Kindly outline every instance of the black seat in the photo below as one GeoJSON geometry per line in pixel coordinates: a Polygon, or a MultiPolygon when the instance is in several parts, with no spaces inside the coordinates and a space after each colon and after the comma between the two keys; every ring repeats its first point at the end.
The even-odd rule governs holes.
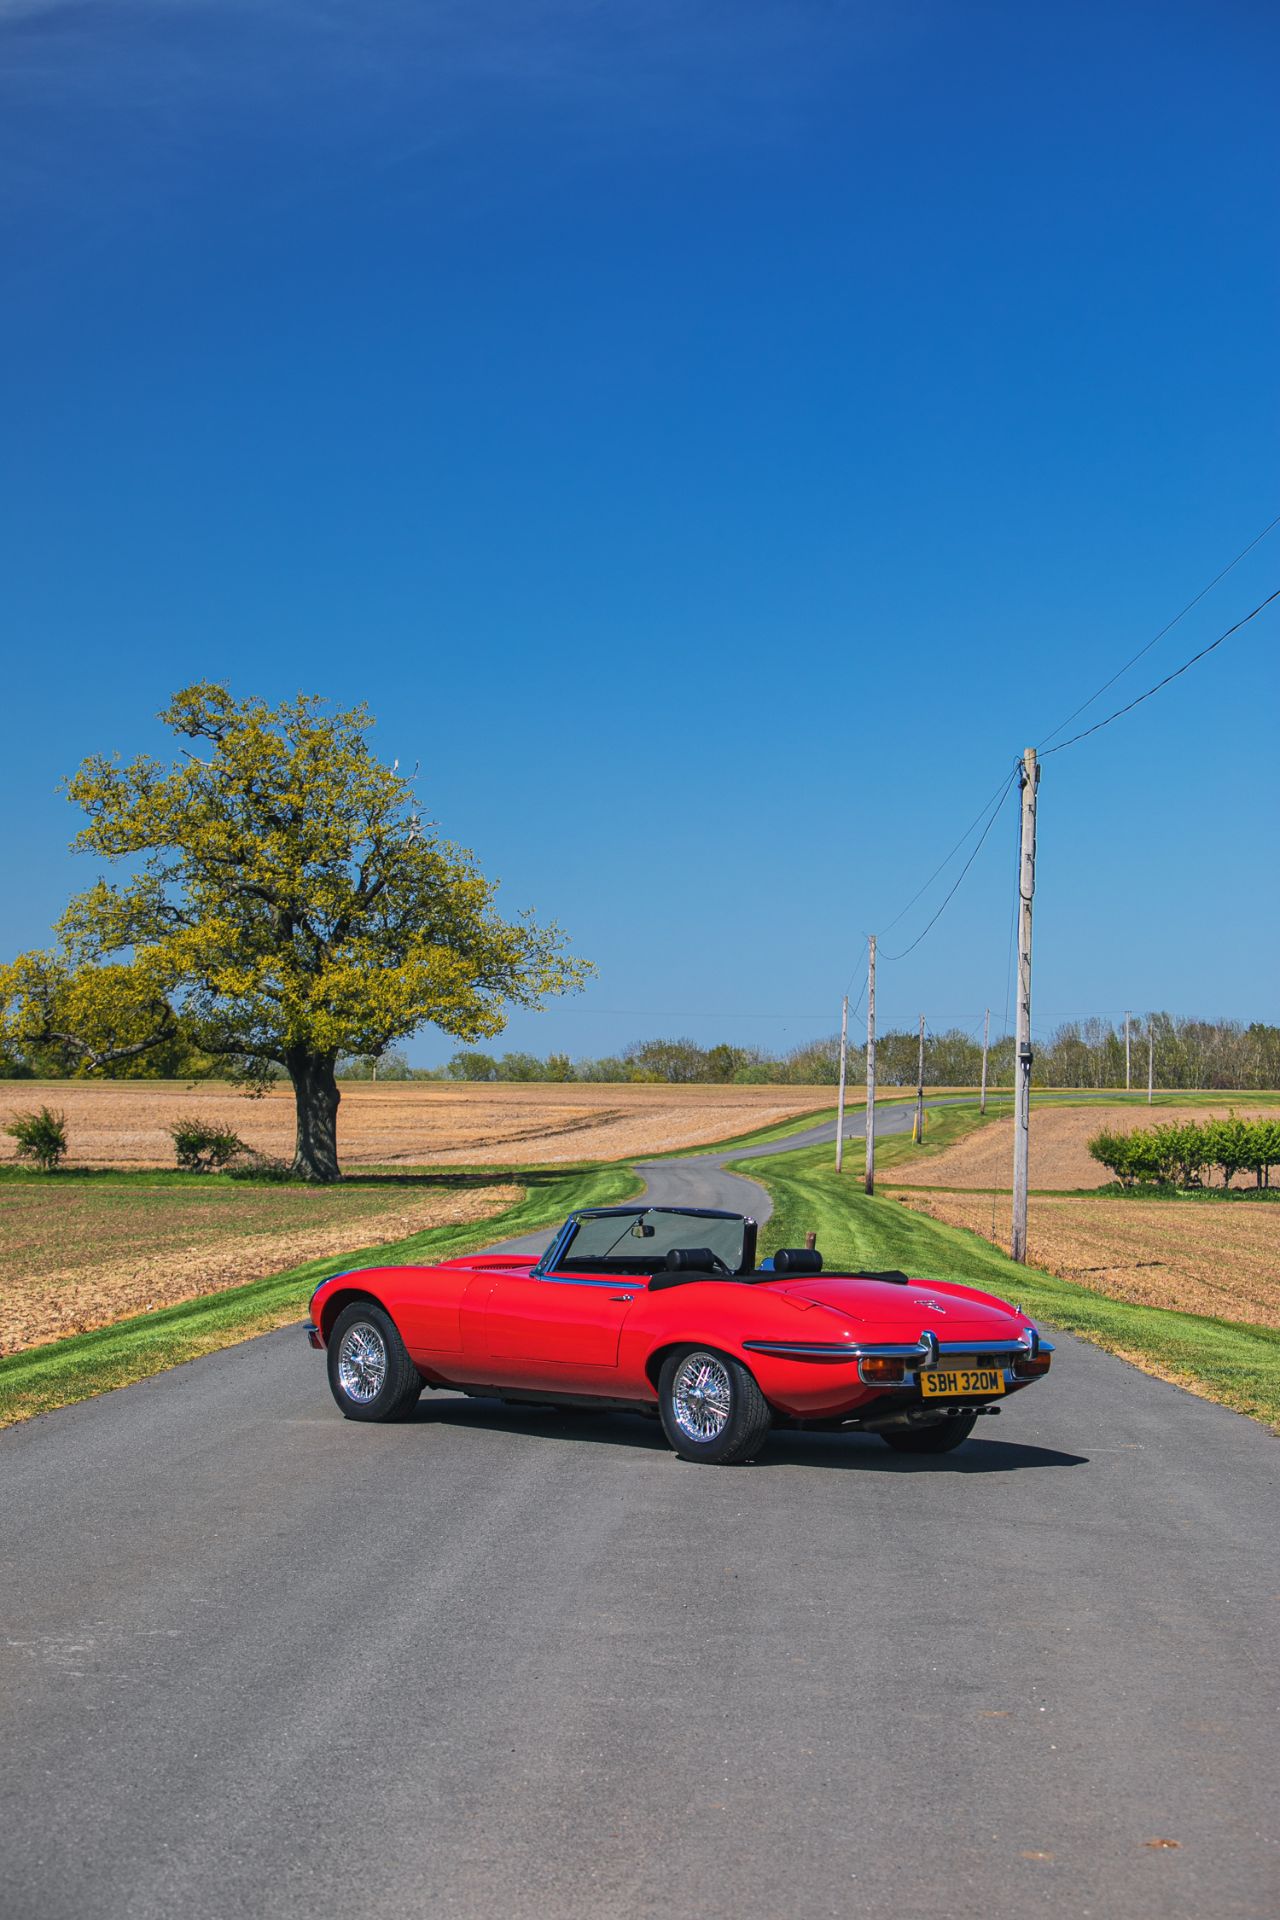
{"type": "Polygon", "coordinates": [[[681,1273],[691,1272],[714,1273],[721,1264],[710,1248],[672,1248],[665,1255],[665,1267],[667,1271],[681,1273]]]}
{"type": "Polygon", "coordinates": [[[721,1280],[734,1277],[725,1273],[723,1265],[709,1248],[674,1248],[667,1252],[663,1269],[659,1269],[651,1278],[649,1289],[651,1293],[700,1281],[721,1280]]]}
{"type": "Polygon", "coordinates": [[[772,1255],[772,1269],[775,1273],[798,1274],[821,1273],[823,1264],[822,1255],[815,1249],[780,1249],[772,1255]]]}

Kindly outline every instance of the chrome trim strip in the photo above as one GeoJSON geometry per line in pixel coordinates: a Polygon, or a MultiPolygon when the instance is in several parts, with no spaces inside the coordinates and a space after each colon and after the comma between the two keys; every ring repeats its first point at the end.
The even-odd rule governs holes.
{"type": "Polygon", "coordinates": [[[755,1341],[747,1340],[742,1343],[746,1351],[774,1356],[840,1363],[858,1359],[860,1349],[845,1343],[807,1343],[761,1340],[755,1341]]]}
{"type": "MultiPolygon", "coordinates": [[[[792,1342],[776,1340],[743,1340],[743,1350],[771,1355],[829,1361],[851,1361],[873,1358],[900,1359],[917,1368],[940,1365],[945,1357],[965,1355],[1002,1355],[1012,1359],[1028,1355],[1028,1342],[1022,1338],[940,1341],[928,1330],[924,1330],[916,1343],[888,1343],[850,1342],[846,1343],[792,1342]]],[[[1041,1341],[1038,1351],[1052,1351],[1051,1343],[1041,1341]]]]}
{"type": "Polygon", "coordinates": [[[593,1277],[572,1273],[547,1272],[535,1276],[540,1280],[553,1285],[578,1285],[588,1287],[613,1289],[624,1288],[636,1291],[645,1288],[649,1282],[644,1279],[593,1277]]]}
{"type": "Polygon", "coordinates": [[[998,1353],[1026,1355],[1027,1342],[1020,1337],[1015,1339],[987,1340],[954,1340],[940,1343],[939,1351],[944,1354],[973,1354],[998,1353]]]}
{"type": "Polygon", "coordinates": [[[745,1350],[779,1356],[841,1362],[874,1357],[901,1359],[912,1364],[919,1364],[925,1351],[917,1344],[904,1345],[848,1343],[807,1343],[770,1340],[746,1340],[742,1343],[745,1350]]]}
{"type": "Polygon", "coordinates": [[[541,1278],[548,1272],[554,1270],[562,1250],[571,1237],[577,1223],[578,1215],[571,1215],[560,1227],[542,1256],[530,1270],[530,1278],[541,1278]]]}

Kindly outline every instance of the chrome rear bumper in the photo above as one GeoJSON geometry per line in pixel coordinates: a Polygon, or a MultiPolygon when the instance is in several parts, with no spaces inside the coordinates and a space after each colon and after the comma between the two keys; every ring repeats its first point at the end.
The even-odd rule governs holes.
{"type": "Polygon", "coordinates": [[[988,1357],[1005,1372],[1007,1385],[1017,1378],[1015,1368],[1020,1361],[1039,1359],[1054,1352],[1053,1344],[1043,1338],[1035,1327],[1029,1327],[1020,1339],[940,1341],[930,1329],[923,1329],[916,1343],[899,1343],[743,1341],[744,1350],[776,1357],[799,1359],[828,1364],[859,1362],[859,1375],[865,1384],[892,1389],[914,1386],[915,1382],[905,1378],[900,1383],[865,1379],[861,1364],[865,1360],[902,1360],[905,1370],[917,1372],[946,1365],[949,1358],[963,1356],[988,1357]]]}

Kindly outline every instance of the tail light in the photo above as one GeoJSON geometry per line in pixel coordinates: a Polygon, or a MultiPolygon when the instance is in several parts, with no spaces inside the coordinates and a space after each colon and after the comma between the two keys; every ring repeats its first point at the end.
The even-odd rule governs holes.
{"type": "Polygon", "coordinates": [[[1023,1355],[1015,1359],[1013,1369],[1016,1378],[1027,1380],[1038,1378],[1050,1372],[1051,1354],[1042,1351],[1033,1355],[1023,1355]]]}
{"type": "Polygon", "coordinates": [[[863,1358],[859,1364],[859,1373],[865,1384],[901,1384],[905,1377],[905,1363],[902,1359],[872,1356],[863,1358]]]}

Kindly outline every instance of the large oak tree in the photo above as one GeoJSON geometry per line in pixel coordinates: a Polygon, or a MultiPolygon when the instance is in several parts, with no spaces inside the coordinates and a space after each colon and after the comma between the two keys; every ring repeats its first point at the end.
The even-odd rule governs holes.
{"type": "Polygon", "coordinates": [[[0,970],[0,1021],[11,1044],[57,1049],[83,1071],[104,1071],[180,1037],[203,1053],[232,1061],[249,1080],[285,1069],[296,1093],[296,1171],[319,1181],[338,1177],[336,1059],[343,1054],[376,1055],[428,1022],[467,1042],[500,1033],[509,1005],[530,1007],[580,984],[589,968],[567,955],[559,928],[503,919],[493,909],[495,890],[470,853],[437,837],[421,820],[411,784],[370,752],[366,709],[329,713],[319,699],[302,695],[275,708],[203,682],[178,693],[160,717],[191,746],[172,764],[92,757],[66,785],[87,819],[74,848],[128,865],[125,878],[100,882],[72,900],[58,927],[57,951],[27,954],[0,970]]]}

